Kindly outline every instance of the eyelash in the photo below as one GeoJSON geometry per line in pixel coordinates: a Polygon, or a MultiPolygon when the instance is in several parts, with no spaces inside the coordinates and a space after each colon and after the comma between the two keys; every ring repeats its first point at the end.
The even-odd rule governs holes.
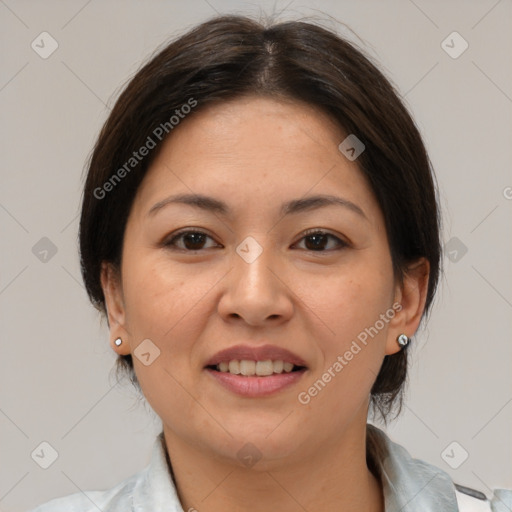
{"type": "MultiPolygon", "coordinates": [[[[321,235],[335,239],[338,244],[338,249],[332,249],[322,250],[318,251],[309,249],[303,249],[311,252],[318,253],[327,252],[331,252],[334,250],[339,250],[347,247],[350,245],[338,237],[327,231],[320,229],[310,229],[305,232],[300,239],[299,242],[308,237],[308,236],[321,235]]],[[[190,234],[199,234],[204,235],[209,238],[213,239],[210,235],[200,230],[194,230],[189,229],[176,233],[168,242],[164,242],[164,246],[173,250],[179,250],[190,253],[196,253],[206,250],[204,249],[192,250],[176,247],[176,241],[185,235],[190,234]]]]}

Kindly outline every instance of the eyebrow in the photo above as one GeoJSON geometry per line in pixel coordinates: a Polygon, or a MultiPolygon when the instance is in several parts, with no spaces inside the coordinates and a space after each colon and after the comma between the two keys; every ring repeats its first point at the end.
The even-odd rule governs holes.
{"type": "MultiPolygon", "coordinates": [[[[332,195],[320,194],[288,201],[282,204],[280,211],[283,216],[312,210],[333,205],[341,206],[350,210],[368,220],[363,210],[356,204],[346,199],[332,195]]],[[[214,198],[200,194],[178,194],[166,198],[153,205],[148,212],[148,216],[154,215],[163,208],[170,204],[184,204],[198,208],[225,216],[229,216],[231,213],[229,206],[224,202],[214,198]]]]}

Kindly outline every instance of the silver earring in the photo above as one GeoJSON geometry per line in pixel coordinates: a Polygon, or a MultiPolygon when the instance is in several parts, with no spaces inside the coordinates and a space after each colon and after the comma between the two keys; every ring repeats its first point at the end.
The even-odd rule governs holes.
{"type": "Polygon", "coordinates": [[[407,346],[410,340],[405,334],[401,334],[397,337],[397,341],[400,346],[400,347],[404,348],[403,347],[407,346]]]}
{"type": "Polygon", "coordinates": [[[122,344],[122,340],[121,338],[117,338],[114,343],[115,343],[116,346],[120,346],[122,344]]]}

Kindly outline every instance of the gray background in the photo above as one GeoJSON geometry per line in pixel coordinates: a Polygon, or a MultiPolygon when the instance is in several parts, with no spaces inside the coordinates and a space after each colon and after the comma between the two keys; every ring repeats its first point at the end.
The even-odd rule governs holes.
{"type": "MultiPolygon", "coordinates": [[[[512,487],[512,444],[511,327],[512,290],[511,269],[512,177],[511,172],[512,74],[509,62],[512,45],[512,2],[508,0],[455,1],[399,0],[394,1],[232,2],[223,0],[155,1],[0,1],[0,90],[2,162],[0,194],[1,250],[0,283],[1,348],[0,367],[0,511],[22,511],[56,496],[112,486],[146,465],[160,421],[145,402],[137,399],[129,383],[117,385],[111,371],[115,357],[109,346],[107,326],[89,304],[80,277],[77,250],[78,215],[84,163],[120,88],[157,46],[218,12],[265,13],[283,10],[282,19],[309,16],[362,45],[340,22],[347,23],[365,42],[365,47],[399,88],[424,135],[439,181],[444,219],[443,239],[448,245],[446,272],[429,326],[416,337],[405,413],[387,431],[414,455],[446,470],[457,482],[489,493],[492,487],[512,487]],[[59,458],[47,469],[42,469],[30,456],[43,440],[55,448],[59,458]],[[449,56],[441,42],[455,30],[470,44],[459,58],[449,56]],[[45,60],[30,46],[46,30],[60,46],[45,60]],[[463,463],[464,449],[470,455],[463,463]]],[[[462,48],[460,39],[448,39],[452,53],[462,48]]]]}

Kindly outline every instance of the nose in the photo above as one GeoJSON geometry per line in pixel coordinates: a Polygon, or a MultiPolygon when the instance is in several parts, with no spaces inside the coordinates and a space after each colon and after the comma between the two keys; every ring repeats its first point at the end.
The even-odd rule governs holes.
{"type": "Polygon", "coordinates": [[[277,256],[273,254],[271,247],[266,247],[254,261],[248,262],[237,253],[233,253],[233,267],[224,280],[224,289],[218,305],[218,312],[227,322],[239,319],[252,326],[278,325],[290,319],[293,314],[293,295],[283,271],[282,266],[278,264],[277,256]]]}

